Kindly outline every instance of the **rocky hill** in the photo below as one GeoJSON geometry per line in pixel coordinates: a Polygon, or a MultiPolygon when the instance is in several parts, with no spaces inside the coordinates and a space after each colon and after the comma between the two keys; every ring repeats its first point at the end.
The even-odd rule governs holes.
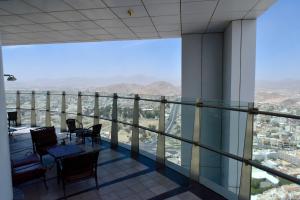
{"type": "Polygon", "coordinates": [[[116,92],[114,93],[129,94],[136,94],[157,95],[163,95],[167,96],[180,95],[180,88],[175,86],[170,83],[162,81],[157,81],[159,82],[154,82],[150,84],[145,85],[133,84],[124,83],[122,84],[114,84],[112,85],[95,88],[95,91],[111,93],[116,92]]]}

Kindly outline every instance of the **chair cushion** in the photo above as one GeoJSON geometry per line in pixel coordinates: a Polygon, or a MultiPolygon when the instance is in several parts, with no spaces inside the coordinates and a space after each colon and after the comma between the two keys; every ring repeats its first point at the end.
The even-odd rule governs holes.
{"type": "Polygon", "coordinates": [[[22,159],[17,160],[13,160],[11,161],[12,163],[12,167],[14,168],[25,165],[34,163],[38,163],[40,162],[39,158],[36,154],[32,154],[22,159]]]}
{"type": "Polygon", "coordinates": [[[16,185],[38,178],[42,177],[44,176],[46,172],[46,168],[44,168],[41,164],[37,163],[31,163],[33,164],[24,165],[13,169],[13,184],[16,185]]]}
{"type": "Polygon", "coordinates": [[[30,130],[33,144],[34,144],[36,150],[40,155],[47,154],[47,149],[57,144],[57,138],[54,127],[41,127],[43,128],[33,129],[35,130],[30,130]]]}

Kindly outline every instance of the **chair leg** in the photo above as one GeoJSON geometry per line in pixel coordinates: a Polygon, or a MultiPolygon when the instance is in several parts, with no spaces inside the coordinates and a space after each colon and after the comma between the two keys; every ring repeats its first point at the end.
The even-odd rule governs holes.
{"type": "Polygon", "coordinates": [[[43,166],[43,157],[44,156],[40,155],[40,161],[43,166]]]}
{"type": "Polygon", "coordinates": [[[66,192],[65,181],[64,180],[62,181],[63,187],[64,198],[66,199],[66,192]]]}
{"type": "Polygon", "coordinates": [[[46,177],[44,173],[43,178],[44,185],[46,189],[47,190],[48,190],[48,186],[46,182],[46,177]]]}
{"type": "Polygon", "coordinates": [[[97,175],[96,173],[95,178],[96,185],[97,191],[99,189],[99,185],[97,175]]]}
{"type": "Polygon", "coordinates": [[[61,173],[59,165],[59,163],[60,162],[56,161],[57,171],[57,182],[58,186],[60,183],[61,173]]]}

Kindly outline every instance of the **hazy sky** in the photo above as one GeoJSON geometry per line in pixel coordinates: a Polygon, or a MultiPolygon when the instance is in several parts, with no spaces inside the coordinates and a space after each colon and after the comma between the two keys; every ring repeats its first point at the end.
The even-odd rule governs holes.
{"type": "Polygon", "coordinates": [[[257,24],[257,53],[256,80],[297,79],[300,80],[300,0],[278,0],[267,12],[258,19],[257,24]]]}
{"type": "MultiPolygon", "coordinates": [[[[135,41],[87,43],[43,45],[33,45],[10,47],[3,47],[4,71],[15,75],[20,81],[38,78],[47,78],[82,77],[128,76],[142,74],[159,79],[180,83],[181,71],[181,39],[166,39],[162,40],[145,40],[135,41]]],[[[257,53],[256,80],[289,79],[300,79],[300,0],[278,0],[278,2],[262,16],[257,20],[257,53]]]]}
{"type": "Polygon", "coordinates": [[[127,41],[105,42],[81,43],[41,45],[29,45],[9,47],[4,47],[3,53],[4,61],[4,71],[15,75],[19,81],[40,78],[90,77],[93,78],[98,77],[127,76],[142,75],[173,82],[177,80],[179,85],[181,74],[181,39],[164,39],[162,40],[143,40],[127,41]]]}

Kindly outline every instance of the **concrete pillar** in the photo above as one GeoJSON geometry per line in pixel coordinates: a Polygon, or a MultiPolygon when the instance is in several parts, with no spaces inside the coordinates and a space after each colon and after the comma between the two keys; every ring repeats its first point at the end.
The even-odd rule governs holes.
{"type": "Polygon", "coordinates": [[[2,51],[2,47],[0,47],[0,131],[0,159],[1,157],[0,166],[0,189],[1,199],[13,200],[13,196],[12,183],[11,174],[10,152],[9,150],[9,140],[7,122],[6,104],[5,99],[5,94],[4,79],[3,72],[2,51]]]}
{"type": "MultiPolygon", "coordinates": [[[[207,100],[222,100],[222,90],[223,46],[223,33],[212,33],[210,34],[191,34],[182,36],[182,100],[195,102],[197,98],[200,98],[201,102],[207,102],[207,100]]],[[[212,147],[219,149],[221,145],[221,137],[222,133],[221,126],[221,111],[212,109],[202,108],[201,111],[201,138],[199,137],[201,142],[212,147]]],[[[200,149],[201,158],[200,165],[200,174],[205,178],[215,183],[220,183],[221,177],[221,172],[220,157],[214,153],[200,149]]],[[[181,106],[182,118],[182,137],[192,140],[194,127],[195,107],[193,106],[181,106]]],[[[192,145],[182,143],[182,164],[184,168],[190,169],[192,150],[192,145]]]]}
{"type": "MultiPolygon", "coordinates": [[[[238,20],[230,23],[225,32],[226,33],[191,34],[182,36],[182,101],[194,101],[199,97],[203,103],[219,103],[223,101],[224,105],[241,106],[248,107],[248,102],[254,102],[256,35],[256,20],[238,20]]],[[[201,108],[201,133],[200,142],[211,147],[242,156],[244,149],[244,140],[246,125],[247,114],[230,111],[222,111],[218,109],[201,108]]],[[[199,151],[201,156],[200,167],[200,182],[212,189],[220,193],[229,199],[237,199],[240,185],[241,166],[238,162],[222,157],[215,153],[203,149],[199,151]]],[[[194,106],[182,106],[182,136],[191,140],[193,139],[193,133],[195,110],[194,106]]],[[[182,144],[182,167],[190,169],[192,150],[192,145],[182,144]]]]}
{"type": "MultiPolygon", "coordinates": [[[[224,82],[223,87],[223,97],[224,101],[235,106],[239,106],[248,107],[248,103],[254,102],[255,86],[256,42],[256,20],[238,20],[230,23],[224,34],[224,67],[223,78],[224,82]]],[[[243,157],[245,134],[247,117],[247,113],[242,113],[230,111],[224,111],[222,124],[223,130],[222,146],[223,150],[243,157]]],[[[241,168],[242,166],[240,162],[224,158],[222,159],[223,171],[223,183],[224,187],[236,194],[238,194],[240,185],[241,168]]]]}

